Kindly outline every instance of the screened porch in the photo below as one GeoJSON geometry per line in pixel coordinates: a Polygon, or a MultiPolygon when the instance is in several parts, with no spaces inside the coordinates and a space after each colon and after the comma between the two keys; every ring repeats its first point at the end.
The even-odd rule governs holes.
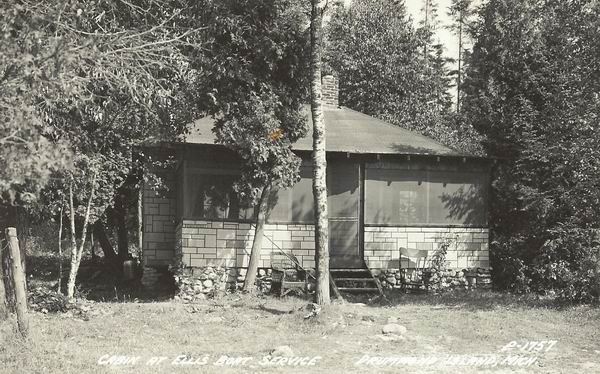
{"type": "MultiPolygon", "coordinates": [[[[346,154],[338,155],[333,154],[328,157],[329,234],[331,267],[358,267],[363,265],[365,260],[365,232],[381,227],[433,228],[487,228],[487,204],[489,167],[486,163],[455,158],[444,158],[422,157],[410,160],[405,157],[388,157],[383,160],[372,157],[346,154]]],[[[186,158],[178,170],[180,184],[178,216],[180,220],[203,220],[242,223],[254,223],[256,218],[256,208],[241,205],[232,186],[239,174],[239,162],[213,153],[186,158]]],[[[267,223],[280,226],[313,225],[312,167],[306,153],[300,172],[300,180],[291,188],[273,191],[270,200],[270,210],[267,223]]]]}

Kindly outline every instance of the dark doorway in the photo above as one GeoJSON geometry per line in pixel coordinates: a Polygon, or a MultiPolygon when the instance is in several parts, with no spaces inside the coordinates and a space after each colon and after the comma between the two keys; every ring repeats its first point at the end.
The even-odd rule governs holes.
{"type": "Polygon", "coordinates": [[[328,164],[327,176],[328,180],[328,202],[329,230],[330,264],[331,268],[361,268],[363,263],[360,245],[360,219],[361,215],[360,192],[360,173],[359,164],[348,161],[340,161],[330,160],[328,164]]]}

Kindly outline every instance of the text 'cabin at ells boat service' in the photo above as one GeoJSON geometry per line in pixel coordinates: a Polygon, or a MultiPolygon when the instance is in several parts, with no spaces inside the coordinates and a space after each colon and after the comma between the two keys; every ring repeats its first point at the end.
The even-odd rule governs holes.
{"type": "MultiPolygon", "coordinates": [[[[445,261],[449,286],[465,285],[464,275],[476,274],[489,285],[488,218],[488,198],[491,163],[488,159],[456,152],[431,139],[339,105],[337,79],[332,76],[323,76],[324,115],[326,128],[330,263],[332,275],[368,272],[381,279],[384,286],[398,287],[407,270],[429,268],[442,248],[446,248],[445,261]]],[[[248,265],[256,221],[255,210],[239,207],[232,185],[240,173],[240,163],[235,153],[214,142],[213,119],[207,117],[196,121],[185,141],[154,147],[153,152],[162,157],[172,156],[176,161],[169,168],[158,173],[166,183],[168,191],[145,186],[143,197],[143,284],[150,286],[160,270],[176,264],[184,268],[184,274],[205,274],[208,268],[215,287],[230,287],[243,276],[248,265]]],[[[306,136],[295,143],[292,149],[302,158],[301,179],[291,188],[274,191],[270,201],[271,211],[266,224],[259,265],[260,273],[265,275],[280,258],[291,259],[296,268],[315,269],[315,252],[311,157],[312,137],[310,109],[308,104],[305,108],[309,129],[306,136]]]]}

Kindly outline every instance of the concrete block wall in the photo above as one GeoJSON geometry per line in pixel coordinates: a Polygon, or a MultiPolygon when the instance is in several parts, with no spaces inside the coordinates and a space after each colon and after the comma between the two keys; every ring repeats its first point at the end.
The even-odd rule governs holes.
{"type": "MultiPolygon", "coordinates": [[[[254,237],[254,227],[249,223],[240,223],[203,220],[184,220],[177,229],[179,241],[178,246],[181,251],[183,265],[195,267],[215,266],[243,268],[247,267],[254,237]]],[[[285,260],[276,248],[280,248],[286,253],[295,255],[304,268],[314,268],[314,225],[284,224],[266,224],[264,232],[259,268],[271,268],[271,259],[280,260],[285,260]]]]}
{"type": "MultiPolygon", "coordinates": [[[[428,256],[429,259],[445,240],[450,243],[446,257],[448,269],[489,268],[489,252],[488,248],[489,232],[488,228],[476,228],[454,227],[447,228],[411,227],[376,227],[371,226],[365,227],[364,242],[364,257],[370,269],[385,269],[398,268],[399,247],[429,251],[428,256]]],[[[403,258],[402,268],[410,268],[416,259],[407,259],[403,258]]]]}
{"type": "Polygon", "coordinates": [[[158,190],[153,189],[151,185],[145,185],[143,197],[143,224],[144,228],[143,237],[143,258],[145,266],[156,266],[172,264],[175,253],[176,239],[177,191],[177,186],[174,172],[169,174],[161,175],[167,188],[158,190]]]}

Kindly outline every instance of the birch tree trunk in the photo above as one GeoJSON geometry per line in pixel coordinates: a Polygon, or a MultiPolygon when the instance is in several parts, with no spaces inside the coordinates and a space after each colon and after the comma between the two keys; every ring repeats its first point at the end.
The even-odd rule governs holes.
{"type": "Polygon", "coordinates": [[[73,181],[69,185],[69,219],[70,223],[71,245],[71,257],[69,277],[67,285],[67,294],[70,300],[74,297],[75,280],[77,272],[76,268],[77,252],[77,243],[75,223],[75,212],[73,198],[73,181]]]}
{"type": "Polygon", "coordinates": [[[322,105],[321,74],[321,55],[323,7],[319,0],[311,0],[311,54],[310,63],[311,85],[311,110],[313,126],[313,151],[312,155],[313,167],[313,189],[315,213],[315,256],[317,281],[315,297],[315,302],[320,305],[330,304],[329,267],[328,228],[327,194],[326,179],[326,139],[325,126],[322,105]]]}
{"type": "Polygon", "coordinates": [[[96,180],[96,173],[94,173],[90,189],[90,193],[86,208],[82,230],[82,236],[78,247],[77,243],[75,225],[75,212],[73,200],[72,182],[69,186],[69,195],[71,230],[71,266],[69,274],[69,279],[67,285],[67,296],[70,300],[74,300],[75,284],[76,278],[83,253],[88,229],[92,203],[94,197],[96,180]]]}
{"type": "Polygon", "coordinates": [[[5,287],[5,274],[3,268],[3,262],[2,258],[3,258],[4,243],[2,239],[2,233],[0,233],[0,321],[5,320],[8,316],[8,306],[7,295],[5,287]]]}
{"type": "Polygon", "coordinates": [[[29,328],[29,323],[27,315],[27,290],[25,280],[25,274],[23,266],[22,267],[21,251],[19,247],[19,242],[16,229],[10,227],[6,229],[6,239],[8,243],[8,249],[10,253],[12,272],[11,270],[15,300],[15,308],[17,319],[18,330],[24,338],[28,336],[29,328]]]}
{"type": "Polygon", "coordinates": [[[463,36],[463,13],[461,10],[459,21],[459,26],[458,35],[459,39],[458,44],[458,59],[457,82],[457,100],[456,109],[457,113],[460,113],[460,99],[462,80],[462,56],[463,40],[462,42],[463,36]]]}
{"type": "Polygon", "coordinates": [[[63,220],[63,207],[62,202],[59,213],[60,215],[59,219],[58,242],[59,261],[58,282],[57,291],[58,293],[62,293],[62,273],[63,269],[62,252],[62,242],[63,220]]]}
{"type": "Polygon", "coordinates": [[[250,292],[256,291],[255,285],[258,266],[264,235],[264,227],[269,211],[269,198],[272,187],[270,180],[263,189],[260,200],[256,226],[248,267],[243,287],[243,291],[250,292]]]}
{"type": "Polygon", "coordinates": [[[143,246],[143,198],[144,188],[142,183],[138,191],[137,206],[137,228],[138,250],[138,259],[142,264],[143,246]]]}

